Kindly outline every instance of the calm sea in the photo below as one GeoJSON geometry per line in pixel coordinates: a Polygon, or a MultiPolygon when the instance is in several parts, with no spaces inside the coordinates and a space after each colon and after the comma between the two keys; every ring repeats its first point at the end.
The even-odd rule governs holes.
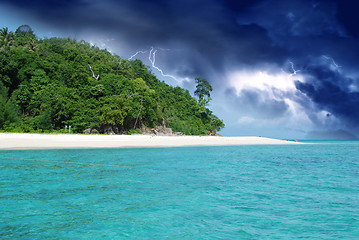
{"type": "Polygon", "coordinates": [[[359,239],[359,142],[323,142],[318,144],[287,146],[244,146],[165,148],[42,150],[22,150],[0,151],[0,239],[359,239]]]}

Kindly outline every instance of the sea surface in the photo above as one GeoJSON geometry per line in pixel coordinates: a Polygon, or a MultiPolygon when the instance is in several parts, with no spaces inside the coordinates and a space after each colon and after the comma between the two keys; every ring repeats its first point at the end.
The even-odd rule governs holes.
{"type": "Polygon", "coordinates": [[[342,142],[316,142],[316,144],[298,145],[202,147],[102,149],[17,150],[0,150],[0,239],[270,239],[359,239],[359,142],[342,142]]]}

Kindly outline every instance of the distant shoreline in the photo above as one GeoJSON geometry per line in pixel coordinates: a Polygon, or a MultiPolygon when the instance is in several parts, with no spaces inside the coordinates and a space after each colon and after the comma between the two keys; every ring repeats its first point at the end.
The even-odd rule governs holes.
{"type": "Polygon", "coordinates": [[[51,149],[74,148],[122,148],[145,147],[173,147],[196,146],[219,146],[242,145],[279,145],[302,144],[298,142],[259,137],[229,137],[207,136],[162,136],[140,135],[94,135],[72,134],[40,134],[18,133],[0,133],[0,150],[19,149],[51,149]]]}

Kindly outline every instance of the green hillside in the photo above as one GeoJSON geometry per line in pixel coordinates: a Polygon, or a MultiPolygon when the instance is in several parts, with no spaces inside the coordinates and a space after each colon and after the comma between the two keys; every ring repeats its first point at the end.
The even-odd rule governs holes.
{"type": "Polygon", "coordinates": [[[198,135],[218,131],[225,126],[207,107],[209,99],[209,94],[212,88],[204,79],[197,79],[198,85],[196,93],[199,99],[192,97],[188,91],[178,87],[173,87],[157,79],[140,60],[130,61],[121,58],[86,42],[65,38],[37,39],[29,26],[25,25],[18,28],[15,33],[11,32],[6,28],[0,30],[0,131],[29,132],[53,132],[60,131],[66,125],[71,125],[73,132],[81,133],[88,128],[95,128],[102,132],[107,128],[113,128],[119,133],[124,133],[132,128],[141,129],[145,126],[149,128],[162,125],[171,128],[175,131],[190,135],[198,135]]]}

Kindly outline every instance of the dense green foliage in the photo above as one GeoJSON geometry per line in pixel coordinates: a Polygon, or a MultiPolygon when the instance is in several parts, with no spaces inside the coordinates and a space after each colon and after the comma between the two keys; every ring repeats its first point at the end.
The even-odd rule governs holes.
{"type": "Polygon", "coordinates": [[[143,126],[150,127],[163,124],[185,134],[205,134],[209,131],[218,131],[225,125],[205,105],[191,96],[189,92],[179,87],[172,87],[157,79],[140,60],[128,61],[83,41],[79,42],[69,38],[55,38],[38,40],[30,28],[26,25],[20,27],[14,34],[6,28],[0,30],[0,130],[28,132],[41,132],[58,131],[66,125],[71,125],[73,132],[82,132],[87,128],[103,129],[109,126],[117,127],[122,132],[143,126]]]}
{"type": "Polygon", "coordinates": [[[208,105],[209,101],[211,100],[210,95],[210,93],[213,89],[209,82],[205,79],[201,78],[196,78],[195,80],[197,84],[196,89],[194,93],[197,97],[198,95],[198,101],[201,106],[205,106],[208,105]]]}

